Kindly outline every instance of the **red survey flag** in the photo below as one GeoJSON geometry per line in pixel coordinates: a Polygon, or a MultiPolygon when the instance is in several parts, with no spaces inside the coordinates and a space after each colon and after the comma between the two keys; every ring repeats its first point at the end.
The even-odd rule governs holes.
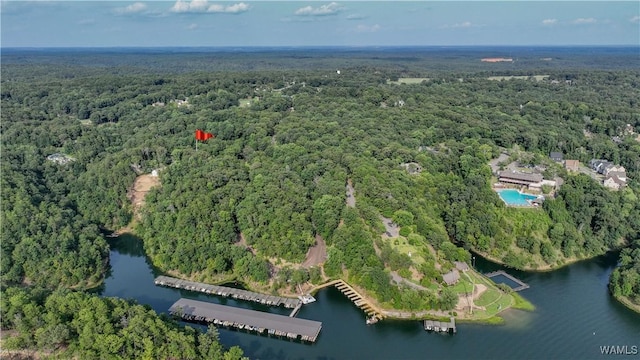
{"type": "Polygon", "coordinates": [[[203,131],[198,129],[197,131],[196,129],[195,136],[196,140],[203,141],[205,141],[211,138],[215,138],[214,134],[206,132],[203,131]]]}
{"type": "Polygon", "coordinates": [[[196,140],[200,140],[200,141],[204,140],[204,132],[201,130],[197,129],[195,133],[195,136],[196,140]]]}

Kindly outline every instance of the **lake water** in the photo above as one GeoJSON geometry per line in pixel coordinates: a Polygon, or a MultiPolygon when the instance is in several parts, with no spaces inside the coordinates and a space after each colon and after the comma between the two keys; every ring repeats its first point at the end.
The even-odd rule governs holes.
{"type": "MultiPolygon", "coordinates": [[[[364,313],[333,287],[318,292],[315,303],[304,305],[297,317],[324,322],[318,341],[314,344],[306,344],[224,329],[219,329],[221,342],[226,346],[240,345],[248,357],[264,359],[605,359],[612,355],[601,355],[600,346],[613,345],[640,347],[640,316],[616,302],[607,291],[608,278],[616,263],[617,254],[611,254],[546,273],[521,272],[510,269],[506,270],[532,287],[520,293],[538,307],[534,313],[508,309],[502,314],[506,321],[506,325],[492,326],[473,324],[458,324],[458,335],[448,335],[425,332],[418,321],[399,321],[385,320],[374,325],[366,326],[364,313]]],[[[103,295],[134,299],[143,304],[148,304],[158,312],[165,312],[179,297],[183,297],[288,315],[289,309],[268,307],[250,302],[237,301],[180,290],[155,286],[153,280],[158,274],[145,258],[141,241],[130,236],[123,236],[111,242],[111,269],[99,292],[103,295]]],[[[496,271],[504,268],[475,256],[475,267],[482,272],[496,271]]],[[[639,358],[640,355],[628,355],[621,358],[639,358]]]]}

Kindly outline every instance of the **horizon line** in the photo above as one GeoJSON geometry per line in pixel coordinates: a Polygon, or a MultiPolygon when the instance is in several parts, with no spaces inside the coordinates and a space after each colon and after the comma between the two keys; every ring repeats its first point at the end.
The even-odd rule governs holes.
{"type": "Polygon", "coordinates": [[[509,44],[476,44],[472,45],[194,45],[190,46],[186,45],[167,45],[151,46],[139,45],[89,46],[3,46],[0,45],[0,50],[5,49],[103,49],[165,49],[169,48],[180,49],[217,49],[222,48],[226,49],[233,48],[457,48],[463,47],[468,48],[493,47],[633,47],[640,48],[640,44],[529,44],[525,45],[509,44]]]}

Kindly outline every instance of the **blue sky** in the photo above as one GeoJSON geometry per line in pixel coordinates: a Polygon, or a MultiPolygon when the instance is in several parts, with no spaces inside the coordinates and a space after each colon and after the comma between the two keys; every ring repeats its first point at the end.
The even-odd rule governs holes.
{"type": "Polygon", "coordinates": [[[640,1],[414,1],[221,1],[199,0],[155,1],[2,1],[1,5],[1,47],[18,47],[211,46],[353,46],[464,45],[640,45],[640,1]]]}

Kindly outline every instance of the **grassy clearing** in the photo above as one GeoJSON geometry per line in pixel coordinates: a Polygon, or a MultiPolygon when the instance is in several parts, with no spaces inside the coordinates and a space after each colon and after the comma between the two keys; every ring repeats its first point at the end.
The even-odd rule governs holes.
{"type": "Polygon", "coordinates": [[[468,280],[463,277],[453,286],[453,290],[458,294],[465,293],[471,293],[473,288],[473,284],[468,280]]]}
{"type": "Polygon", "coordinates": [[[540,81],[548,78],[550,76],[548,75],[534,75],[532,76],[491,76],[486,79],[490,80],[499,81],[505,80],[516,79],[527,80],[531,78],[532,78],[537,81],[540,81]]]}
{"type": "Polygon", "coordinates": [[[243,107],[244,108],[249,107],[257,100],[254,98],[245,98],[239,100],[239,107],[243,107]]]}
{"type": "Polygon", "coordinates": [[[528,311],[533,311],[535,310],[535,306],[530,302],[517,293],[513,293],[512,296],[515,300],[515,302],[513,306],[511,306],[515,309],[518,309],[528,311]]]}
{"type": "Polygon", "coordinates": [[[387,84],[419,84],[423,82],[424,81],[428,81],[431,79],[427,78],[400,78],[396,81],[387,80],[387,84]]]}
{"type": "Polygon", "coordinates": [[[426,260],[420,254],[425,250],[421,247],[419,247],[409,244],[407,238],[400,236],[396,238],[392,238],[387,240],[393,249],[399,253],[408,255],[411,259],[414,264],[419,265],[423,264],[426,260]]]}
{"type": "Polygon", "coordinates": [[[501,294],[502,293],[498,290],[492,289],[487,289],[479,298],[474,301],[475,304],[479,306],[486,306],[495,302],[500,298],[501,294]]]}
{"type": "Polygon", "coordinates": [[[87,126],[92,125],[92,121],[90,119],[86,119],[84,120],[79,120],[81,124],[87,126]]]}

